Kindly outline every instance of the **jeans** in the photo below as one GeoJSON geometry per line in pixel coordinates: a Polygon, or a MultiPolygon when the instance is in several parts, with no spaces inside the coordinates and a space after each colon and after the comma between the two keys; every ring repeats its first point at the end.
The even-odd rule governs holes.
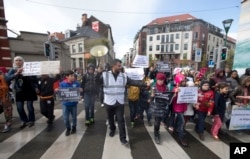
{"type": "Polygon", "coordinates": [[[75,106],[67,106],[63,105],[63,113],[64,123],[67,129],[71,129],[71,125],[69,120],[69,116],[71,113],[72,119],[72,126],[76,127],[77,123],[77,105],[75,106]]]}
{"type": "Polygon", "coordinates": [[[197,111],[196,113],[198,116],[198,120],[195,127],[195,130],[199,133],[203,134],[204,133],[205,123],[205,119],[207,115],[207,112],[205,112],[197,111]]]}
{"type": "Polygon", "coordinates": [[[89,120],[91,119],[89,118],[94,118],[94,110],[95,98],[95,94],[94,94],[90,92],[85,92],[84,95],[84,99],[85,113],[85,117],[86,121],[89,120]]]}
{"type": "Polygon", "coordinates": [[[24,108],[24,101],[16,101],[17,110],[21,121],[26,123],[27,122],[34,122],[35,120],[35,116],[33,104],[33,101],[27,101],[28,116],[27,116],[25,111],[24,108]]]}
{"type": "Polygon", "coordinates": [[[138,102],[139,104],[138,100],[134,101],[129,100],[128,102],[130,110],[130,122],[134,122],[134,120],[137,114],[138,110],[137,111],[138,107],[138,102]]]}
{"type": "Polygon", "coordinates": [[[108,113],[108,119],[110,127],[109,127],[111,131],[115,131],[116,127],[115,126],[114,115],[116,115],[118,124],[119,132],[120,141],[122,141],[126,140],[125,122],[124,115],[124,105],[120,105],[114,106],[106,105],[107,115],[108,113]]]}
{"type": "Polygon", "coordinates": [[[176,113],[177,117],[176,118],[176,124],[177,128],[178,136],[179,139],[183,139],[184,136],[183,131],[185,122],[183,113],[176,113]]]}

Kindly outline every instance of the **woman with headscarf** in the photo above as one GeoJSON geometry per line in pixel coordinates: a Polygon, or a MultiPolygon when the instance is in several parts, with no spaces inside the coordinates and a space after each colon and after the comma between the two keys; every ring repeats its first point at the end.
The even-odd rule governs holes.
{"type": "Polygon", "coordinates": [[[34,76],[23,76],[22,71],[23,73],[24,68],[23,67],[24,63],[24,59],[20,56],[15,56],[13,64],[13,68],[9,70],[9,71],[6,77],[7,81],[9,82],[14,79],[14,86],[16,102],[17,109],[21,122],[20,129],[22,129],[26,127],[26,126],[30,127],[34,126],[35,118],[34,108],[33,105],[33,101],[37,100],[37,96],[38,90],[37,86],[38,81],[36,77],[34,76]],[[28,113],[28,117],[25,111],[24,106],[25,100],[27,103],[28,113]]]}

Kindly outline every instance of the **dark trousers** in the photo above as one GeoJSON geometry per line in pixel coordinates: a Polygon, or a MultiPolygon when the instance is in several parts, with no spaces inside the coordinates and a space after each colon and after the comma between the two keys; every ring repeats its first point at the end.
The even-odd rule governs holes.
{"type": "Polygon", "coordinates": [[[108,115],[108,119],[110,127],[109,127],[111,131],[115,131],[116,127],[115,126],[114,115],[116,115],[118,124],[119,132],[120,141],[122,141],[126,139],[125,123],[124,114],[124,105],[113,106],[107,105],[106,106],[107,113],[108,115]]]}
{"type": "Polygon", "coordinates": [[[52,97],[51,99],[41,100],[40,101],[40,113],[46,117],[47,119],[48,117],[48,124],[51,124],[54,118],[54,100],[52,97]]]}
{"type": "Polygon", "coordinates": [[[198,133],[204,133],[205,125],[205,119],[207,115],[207,112],[204,112],[198,111],[196,112],[198,116],[198,120],[196,124],[195,128],[198,133]]]}
{"type": "Polygon", "coordinates": [[[130,122],[134,122],[135,120],[135,118],[137,114],[138,110],[136,109],[138,109],[138,105],[139,101],[138,100],[134,101],[128,100],[130,111],[130,122]]]}
{"type": "Polygon", "coordinates": [[[26,122],[24,123],[30,122],[34,122],[35,120],[35,114],[34,112],[33,101],[25,101],[27,102],[28,116],[27,115],[24,108],[24,101],[16,101],[17,110],[20,118],[22,122],[26,122]]]}
{"type": "Polygon", "coordinates": [[[160,125],[162,120],[162,117],[155,117],[154,126],[154,134],[155,136],[159,136],[160,125]]]}

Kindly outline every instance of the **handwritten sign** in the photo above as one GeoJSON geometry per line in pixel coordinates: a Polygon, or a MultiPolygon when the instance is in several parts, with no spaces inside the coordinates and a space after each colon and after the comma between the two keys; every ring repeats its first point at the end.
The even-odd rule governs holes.
{"type": "Polygon", "coordinates": [[[230,121],[229,130],[237,130],[246,129],[250,129],[250,105],[246,106],[242,106],[240,107],[236,105],[235,104],[232,108],[231,120],[230,121]]]}
{"type": "Polygon", "coordinates": [[[80,93],[79,88],[60,88],[58,93],[59,97],[59,100],[62,101],[77,101],[75,102],[79,101],[80,97],[80,93]]]}
{"type": "Polygon", "coordinates": [[[43,61],[39,62],[35,61],[33,62],[25,62],[23,68],[24,66],[24,71],[21,73],[25,76],[33,76],[47,74],[55,74],[59,73],[60,65],[60,61],[43,61]]]}
{"type": "Polygon", "coordinates": [[[144,72],[143,68],[125,68],[125,72],[130,79],[137,80],[142,80],[143,78],[144,72]]]}
{"type": "Polygon", "coordinates": [[[133,67],[140,67],[145,68],[149,67],[149,57],[147,56],[140,55],[136,55],[133,61],[132,66],[133,67]]]}
{"type": "Polygon", "coordinates": [[[178,92],[177,103],[197,103],[198,95],[198,87],[179,87],[180,91],[178,92]]]}
{"type": "Polygon", "coordinates": [[[159,92],[155,93],[155,99],[158,100],[156,99],[161,99],[165,100],[168,104],[171,104],[173,97],[174,93],[172,92],[164,92],[160,93],[159,92]]]}

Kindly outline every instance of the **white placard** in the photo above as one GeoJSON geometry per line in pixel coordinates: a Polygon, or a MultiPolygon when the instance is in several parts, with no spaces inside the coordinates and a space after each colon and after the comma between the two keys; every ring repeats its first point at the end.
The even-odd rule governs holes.
{"type": "Polygon", "coordinates": [[[237,130],[246,129],[250,129],[250,105],[246,106],[242,106],[240,107],[236,105],[235,104],[232,108],[232,112],[230,121],[229,130],[237,130]]]}
{"type": "Polygon", "coordinates": [[[198,87],[179,87],[180,91],[178,92],[177,103],[197,103],[198,95],[198,87]]]}
{"type": "Polygon", "coordinates": [[[145,68],[149,67],[149,57],[148,56],[140,55],[136,55],[133,61],[132,66],[133,67],[140,67],[145,68]]]}
{"type": "Polygon", "coordinates": [[[142,80],[143,78],[144,72],[143,68],[125,68],[125,72],[130,79],[137,80],[142,80]]]}
{"type": "Polygon", "coordinates": [[[22,73],[23,76],[35,76],[45,74],[55,74],[59,73],[60,69],[60,61],[43,61],[39,62],[36,61],[32,62],[25,62],[23,66],[24,69],[22,73]]]}

